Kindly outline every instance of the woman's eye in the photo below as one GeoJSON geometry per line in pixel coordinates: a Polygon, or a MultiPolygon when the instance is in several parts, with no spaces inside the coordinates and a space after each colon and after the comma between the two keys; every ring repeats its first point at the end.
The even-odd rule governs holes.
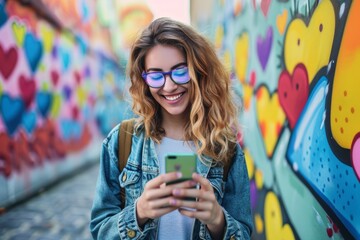
{"type": "Polygon", "coordinates": [[[152,73],[147,75],[149,76],[149,77],[154,80],[159,80],[163,78],[162,74],[160,73],[152,73]]]}
{"type": "Polygon", "coordinates": [[[181,69],[177,69],[173,71],[173,74],[177,76],[181,76],[187,74],[187,68],[179,68],[181,69]]]}

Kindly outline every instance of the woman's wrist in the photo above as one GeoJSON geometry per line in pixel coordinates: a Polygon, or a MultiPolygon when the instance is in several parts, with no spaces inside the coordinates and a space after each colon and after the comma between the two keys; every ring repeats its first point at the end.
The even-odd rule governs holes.
{"type": "Polygon", "coordinates": [[[220,207],[219,215],[218,213],[216,218],[213,223],[209,224],[206,225],[213,239],[223,239],[224,232],[225,226],[225,217],[222,208],[220,207]]]}
{"type": "Polygon", "coordinates": [[[145,223],[150,219],[146,217],[141,214],[141,206],[140,209],[138,204],[139,202],[138,200],[136,203],[136,216],[138,225],[142,230],[145,224],[145,223]]]}

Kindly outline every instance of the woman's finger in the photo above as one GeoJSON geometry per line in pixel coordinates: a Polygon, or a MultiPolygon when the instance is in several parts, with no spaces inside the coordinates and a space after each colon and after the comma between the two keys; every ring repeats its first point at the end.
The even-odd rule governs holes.
{"type": "Polygon", "coordinates": [[[162,187],[146,190],[148,191],[144,191],[144,195],[147,200],[149,201],[154,199],[163,198],[168,196],[171,195],[173,190],[176,189],[180,188],[183,189],[190,188],[194,187],[197,183],[191,180],[192,181],[186,181],[181,183],[169,185],[164,185],[164,187],[162,187]]]}
{"type": "Polygon", "coordinates": [[[168,182],[176,180],[181,178],[182,174],[179,172],[170,172],[172,173],[168,173],[160,175],[149,181],[147,183],[145,186],[145,189],[151,189],[160,187],[160,185],[161,185],[168,182]]]}
{"type": "Polygon", "coordinates": [[[168,202],[173,206],[179,208],[188,208],[198,211],[211,211],[214,206],[214,204],[213,203],[208,201],[206,202],[202,202],[187,200],[179,199],[175,198],[177,199],[172,199],[168,202]]]}
{"type": "Polygon", "coordinates": [[[204,191],[201,189],[181,189],[177,188],[172,190],[172,195],[177,198],[195,198],[199,200],[200,201],[216,201],[216,198],[213,192],[208,191],[204,191]]]}
{"type": "Polygon", "coordinates": [[[206,191],[210,191],[213,192],[213,188],[209,180],[196,173],[193,173],[192,176],[193,180],[197,182],[201,185],[202,190],[206,191]]]}

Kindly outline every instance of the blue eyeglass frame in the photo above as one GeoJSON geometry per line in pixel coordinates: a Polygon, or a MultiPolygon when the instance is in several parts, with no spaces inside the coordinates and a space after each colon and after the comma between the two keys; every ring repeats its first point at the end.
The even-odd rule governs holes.
{"type": "MultiPolygon", "coordinates": [[[[191,81],[190,76],[187,82],[181,83],[176,82],[172,77],[172,72],[176,70],[179,70],[179,67],[177,67],[167,72],[159,71],[154,72],[150,72],[148,73],[144,71],[141,76],[143,76],[142,77],[149,87],[154,88],[160,88],[164,86],[166,81],[166,76],[169,75],[171,80],[176,84],[179,85],[183,85],[191,81]],[[146,79],[147,75],[153,73],[159,73],[163,75],[164,79],[164,81],[162,85],[158,87],[154,87],[149,85],[146,79]]],[[[185,64],[184,68],[185,68],[189,69],[188,68],[185,64]]]]}

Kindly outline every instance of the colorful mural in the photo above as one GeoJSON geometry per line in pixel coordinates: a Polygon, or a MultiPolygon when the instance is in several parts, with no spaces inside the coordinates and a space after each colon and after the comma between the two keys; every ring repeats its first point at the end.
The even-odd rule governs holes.
{"type": "MultiPolygon", "coordinates": [[[[8,206],[52,183],[60,178],[89,163],[98,161],[99,153],[102,139],[117,123],[131,114],[125,91],[125,65],[119,65],[114,52],[120,52],[120,49],[113,49],[109,36],[98,32],[108,32],[97,17],[94,1],[79,0],[75,1],[44,1],[45,6],[56,4],[58,12],[52,13],[60,19],[66,19],[62,24],[62,28],[55,26],[42,17],[44,13],[40,14],[30,6],[22,6],[20,1],[12,0],[4,1],[0,0],[0,186],[0,208],[8,206]]],[[[108,9],[114,9],[110,4],[108,9]]],[[[42,10],[47,11],[51,8],[42,10]]]]}
{"type": "Polygon", "coordinates": [[[224,61],[233,73],[234,90],[243,100],[243,109],[240,119],[243,129],[243,147],[246,155],[251,185],[251,199],[255,226],[253,239],[360,239],[360,209],[357,205],[360,201],[360,84],[359,80],[360,52],[360,33],[358,29],[360,2],[347,0],[300,1],[296,0],[262,0],[258,1],[230,0],[228,1],[213,1],[213,9],[206,21],[200,9],[192,10],[194,24],[199,14],[199,27],[204,30],[213,41],[224,61]]]}

